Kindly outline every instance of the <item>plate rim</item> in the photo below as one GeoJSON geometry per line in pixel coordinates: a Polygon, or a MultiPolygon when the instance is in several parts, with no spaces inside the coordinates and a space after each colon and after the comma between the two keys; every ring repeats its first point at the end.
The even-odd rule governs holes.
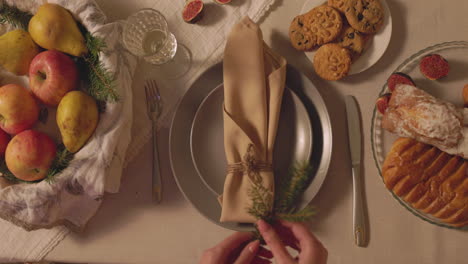
{"type": "MultiPolygon", "coordinates": [[[[450,225],[441,221],[436,221],[431,219],[426,216],[427,214],[409,205],[408,203],[398,196],[392,191],[386,188],[381,169],[381,166],[378,155],[381,151],[376,150],[376,141],[382,138],[384,130],[378,131],[376,130],[376,126],[380,123],[382,118],[380,114],[378,114],[375,104],[372,115],[370,131],[372,155],[374,163],[377,168],[380,178],[386,190],[390,193],[392,197],[400,203],[405,209],[418,218],[424,221],[437,226],[455,230],[468,231],[468,225],[463,227],[458,227],[450,225]]],[[[399,65],[392,73],[402,71],[414,60],[416,60],[428,53],[437,51],[445,47],[453,45],[453,48],[460,47],[468,48],[468,41],[450,41],[448,42],[443,42],[428,46],[412,54],[399,65]]],[[[386,81],[380,90],[379,97],[385,94],[389,90],[386,81]]]]}
{"type": "MultiPolygon", "coordinates": [[[[380,0],[384,10],[389,15],[385,17],[388,21],[385,29],[376,33],[379,34],[388,34],[388,39],[384,47],[379,55],[367,66],[360,69],[355,70],[354,63],[351,66],[348,76],[355,75],[363,72],[374,66],[383,56],[388,48],[393,34],[393,22],[390,9],[386,0],[380,0]],[[389,32],[387,33],[383,30],[388,30],[389,32]]],[[[300,14],[303,14],[311,10],[309,7],[312,3],[318,3],[313,7],[323,4],[323,1],[319,0],[306,0],[300,10],[300,14]]],[[[313,57],[309,57],[316,53],[316,49],[310,51],[305,51],[303,52],[306,56],[309,61],[313,64],[313,57]]],[[[369,41],[366,46],[368,49],[369,41]]],[[[371,45],[375,41],[371,41],[371,45]]]]}
{"type": "MultiPolygon", "coordinates": [[[[322,144],[319,164],[312,181],[308,188],[308,191],[301,197],[306,201],[306,205],[310,203],[320,190],[327,175],[330,166],[332,153],[332,128],[329,113],[326,105],[321,95],[311,80],[302,72],[290,64],[287,64],[287,76],[289,71],[295,71],[300,76],[300,81],[304,82],[302,95],[297,94],[299,99],[303,100],[302,96],[306,96],[309,101],[314,105],[322,132],[322,144]]],[[[179,176],[177,176],[174,159],[174,152],[171,146],[174,139],[174,125],[178,116],[179,110],[184,100],[196,82],[200,80],[207,72],[217,67],[222,67],[222,61],[212,65],[202,72],[191,84],[179,101],[175,109],[171,122],[169,132],[169,159],[172,175],[180,191],[186,200],[203,216],[210,221],[221,227],[237,231],[254,231],[253,224],[243,224],[230,222],[222,223],[212,218],[196,204],[181,186],[179,176]]],[[[296,92],[292,86],[290,89],[296,92]]]]}

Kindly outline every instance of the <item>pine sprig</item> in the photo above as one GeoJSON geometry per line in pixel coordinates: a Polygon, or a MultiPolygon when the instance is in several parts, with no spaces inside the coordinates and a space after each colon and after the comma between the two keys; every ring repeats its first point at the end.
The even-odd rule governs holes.
{"type": "Polygon", "coordinates": [[[248,195],[252,202],[252,206],[248,209],[248,213],[259,219],[272,219],[272,213],[271,209],[273,206],[273,199],[271,190],[267,189],[263,185],[259,184],[255,184],[249,191],[248,195]]]}
{"type": "Polygon", "coordinates": [[[51,166],[45,179],[44,180],[49,183],[54,183],[58,174],[66,168],[68,167],[69,163],[73,160],[74,154],[68,151],[62,143],[57,149],[56,157],[55,158],[51,166]]]}
{"type": "Polygon", "coordinates": [[[87,92],[98,101],[115,102],[119,100],[119,96],[116,90],[116,83],[113,74],[109,72],[100,60],[100,52],[106,48],[105,42],[101,39],[94,36],[88,32],[85,32],[86,43],[89,53],[82,58],[85,64],[84,71],[88,83],[87,92]]]}
{"type": "Polygon", "coordinates": [[[0,3],[0,24],[4,24],[7,23],[12,25],[17,28],[21,28],[22,29],[27,30],[29,22],[29,21],[32,17],[33,16],[29,13],[22,11],[15,7],[10,6],[4,3],[0,3]]]}
{"type": "Polygon", "coordinates": [[[296,204],[307,187],[309,183],[309,177],[312,171],[312,167],[307,163],[298,163],[293,166],[290,171],[285,177],[281,177],[279,183],[275,186],[277,186],[275,197],[275,211],[278,212],[283,213],[291,211],[291,208],[296,204]]]}
{"type": "Polygon", "coordinates": [[[256,184],[250,189],[248,195],[252,202],[251,208],[248,208],[248,213],[258,219],[262,219],[272,224],[276,220],[280,219],[297,222],[304,222],[308,220],[317,213],[315,207],[307,206],[299,210],[297,209],[296,205],[310,182],[310,176],[313,168],[307,163],[298,163],[292,168],[288,174],[283,177],[280,177],[281,180],[275,184],[277,187],[273,198],[271,192],[262,185],[256,184]],[[273,207],[270,202],[274,201],[273,207]],[[270,196],[266,195],[270,192],[270,196]]]}
{"type": "Polygon", "coordinates": [[[302,222],[306,221],[315,215],[316,215],[316,208],[311,206],[307,206],[302,209],[298,211],[293,210],[293,211],[286,213],[276,213],[277,218],[293,222],[302,222]]]}

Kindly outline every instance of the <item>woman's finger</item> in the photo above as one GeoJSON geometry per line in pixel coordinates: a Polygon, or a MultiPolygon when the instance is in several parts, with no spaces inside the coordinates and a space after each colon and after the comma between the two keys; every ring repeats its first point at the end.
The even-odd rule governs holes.
{"type": "Polygon", "coordinates": [[[271,251],[267,249],[262,246],[258,249],[257,256],[269,259],[273,258],[273,255],[271,251]]]}
{"type": "Polygon", "coordinates": [[[259,240],[255,240],[246,245],[240,253],[235,262],[233,263],[238,264],[250,264],[256,255],[259,249],[260,244],[259,240]]]}
{"type": "Polygon", "coordinates": [[[259,220],[257,223],[257,226],[259,230],[267,245],[270,247],[271,251],[276,259],[280,262],[285,262],[285,263],[293,261],[292,257],[289,254],[286,250],[286,249],[283,243],[273,228],[267,223],[263,220],[259,220]]]}
{"type": "Polygon", "coordinates": [[[231,251],[239,247],[242,243],[246,242],[251,239],[252,239],[252,233],[248,232],[236,232],[225,239],[216,246],[226,251],[231,251]]]}
{"type": "Polygon", "coordinates": [[[264,258],[261,258],[257,256],[252,260],[251,264],[270,264],[273,263],[269,260],[264,258]]]}
{"type": "Polygon", "coordinates": [[[280,220],[281,225],[282,225],[290,230],[293,235],[299,243],[302,249],[303,248],[308,248],[321,243],[309,230],[304,224],[295,222],[291,222],[282,220],[280,220]]]}
{"type": "Polygon", "coordinates": [[[283,242],[284,243],[297,251],[300,251],[299,243],[298,241],[290,229],[284,226],[279,222],[277,222],[274,224],[274,228],[277,233],[283,242]]]}

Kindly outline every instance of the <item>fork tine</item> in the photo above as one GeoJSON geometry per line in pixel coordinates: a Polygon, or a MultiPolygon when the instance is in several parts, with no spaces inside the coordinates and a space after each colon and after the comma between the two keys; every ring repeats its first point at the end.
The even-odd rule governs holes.
{"type": "Polygon", "coordinates": [[[145,86],[146,101],[147,107],[147,111],[149,115],[152,110],[153,106],[153,99],[151,95],[151,90],[147,83],[145,86]]]}
{"type": "Polygon", "coordinates": [[[152,102],[153,100],[154,102],[154,93],[153,80],[149,80],[148,83],[148,91],[152,102]]]}
{"type": "Polygon", "coordinates": [[[156,94],[158,101],[160,98],[160,93],[159,88],[155,80],[153,80],[153,82],[155,89],[156,94]]]}

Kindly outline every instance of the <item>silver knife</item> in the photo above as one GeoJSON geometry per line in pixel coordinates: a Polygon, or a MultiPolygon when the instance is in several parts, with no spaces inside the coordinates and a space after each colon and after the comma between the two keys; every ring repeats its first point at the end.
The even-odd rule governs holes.
{"type": "Polygon", "coordinates": [[[354,97],[348,94],[345,99],[346,110],[347,114],[348,133],[349,141],[349,146],[352,164],[353,188],[353,228],[355,243],[357,246],[364,247],[367,243],[367,230],[365,222],[365,209],[363,205],[363,197],[361,167],[361,125],[359,112],[357,103],[354,97]]]}

